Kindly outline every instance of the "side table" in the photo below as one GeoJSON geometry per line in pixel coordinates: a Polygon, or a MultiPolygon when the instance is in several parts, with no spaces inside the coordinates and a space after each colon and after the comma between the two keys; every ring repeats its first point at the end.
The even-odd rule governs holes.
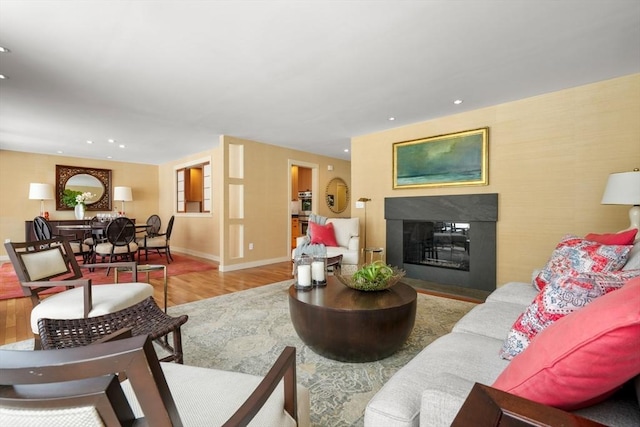
{"type": "Polygon", "coordinates": [[[373,263],[374,259],[377,253],[377,255],[379,260],[383,260],[383,256],[384,248],[378,247],[373,247],[369,248],[365,248],[363,249],[364,255],[363,260],[365,264],[369,263],[373,263]],[[367,263],[367,259],[368,255],[370,259],[367,263]]]}
{"type": "MultiPolygon", "coordinates": [[[[167,269],[166,265],[159,264],[153,265],[145,264],[147,265],[138,265],[137,268],[138,273],[146,273],[146,282],[149,283],[149,275],[151,271],[156,271],[163,270],[163,283],[164,287],[163,291],[164,299],[164,312],[167,313],[167,296],[168,286],[167,269]]],[[[119,267],[115,269],[114,277],[115,283],[119,283],[119,279],[118,275],[119,271],[122,272],[131,272],[130,268],[119,267]]]]}

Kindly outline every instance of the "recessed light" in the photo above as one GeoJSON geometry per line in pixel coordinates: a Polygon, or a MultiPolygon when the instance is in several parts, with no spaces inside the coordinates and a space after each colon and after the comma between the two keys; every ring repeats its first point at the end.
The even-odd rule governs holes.
{"type": "Polygon", "coordinates": [[[107,156],[107,159],[112,159],[112,156],[107,156]]]}
{"type": "Polygon", "coordinates": [[[113,139],[108,139],[108,142],[111,143],[115,143],[115,140],[113,139]]]}
{"type": "Polygon", "coordinates": [[[0,53],[9,53],[11,52],[10,49],[6,48],[7,47],[0,46],[0,53]]]}
{"type": "Polygon", "coordinates": [[[93,144],[93,141],[91,140],[87,140],[86,143],[89,144],[93,144]]]}
{"type": "Polygon", "coordinates": [[[458,99],[453,102],[455,105],[459,105],[463,103],[464,101],[462,99],[458,99]]]}
{"type": "Polygon", "coordinates": [[[125,148],[125,145],[123,144],[119,144],[119,148],[125,148]]]}
{"type": "Polygon", "coordinates": [[[8,79],[8,77],[2,74],[0,74],[0,79],[8,79]]]}
{"type": "Polygon", "coordinates": [[[344,152],[349,152],[349,149],[344,149],[344,152]]]}
{"type": "Polygon", "coordinates": [[[390,121],[394,121],[395,119],[395,117],[389,117],[388,120],[390,121]]]}
{"type": "Polygon", "coordinates": [[[63,151],[62,150],[58,150],[57,153],[58,154],[63,154],[63,151]]]}

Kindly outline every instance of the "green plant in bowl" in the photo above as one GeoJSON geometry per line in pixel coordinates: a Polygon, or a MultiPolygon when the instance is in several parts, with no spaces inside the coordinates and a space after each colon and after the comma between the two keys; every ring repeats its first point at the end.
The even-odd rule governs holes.
{"type": "Polygon", "coordinates": [[[365,265],[350,276],[344,276],[340,274],[335,274],[339,281],[351,288],[364,291],[377,291],[387,289],[395,284],[405,275],[405,271],[390,266],[379,260],[365,265]]]}

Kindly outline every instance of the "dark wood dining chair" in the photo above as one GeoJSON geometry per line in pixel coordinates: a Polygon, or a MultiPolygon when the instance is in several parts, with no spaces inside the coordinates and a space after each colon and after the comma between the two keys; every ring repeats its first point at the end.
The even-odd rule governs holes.
{"type": "Polygon", "coordinates": [[[148,261],[148,250],[155,251],[160,255],[164,254],[166,257],[168,265],[173,259],[170,250],[170,240],[174,223],[175,217],[171,216],[165,233],[158,233],[155,237],[146,236],[141,240],[139,241],[138,254],[138,260],[141,260],[141,254],[143,250],[145,254],[145,261],[148,261]]]}
{"type": "MultiPolygon", "coordinates": [[[[102,243],[97,244],[94,248],[94,259],[101,257],[102,263],[108,257],[108,262],[123,261],[135,261],[135,255],[138,250],[138,246],[135,240],[136,229],[135,225],[131,219],[124,217],[120,217],[112,220],[107,226],[105,232],[107,241],[102,243]]],[[[107,269],[107,276],[109,273],[109,269],[107,269]]]]}
{"type": "Polygon", "coordinates": [[[75,256],[81,256],[85,264],[91,260],[92,247],[84,243],[83,239],[77,238],[75,234],[65,235],[54,233],[51,225],[48,220],[41,216],[39,216],[34,218],[33,223],[33,231],[35,236],[38,241],[49,240],[59,236],[64,236],[69,242],[72,251],[75,256]]]}

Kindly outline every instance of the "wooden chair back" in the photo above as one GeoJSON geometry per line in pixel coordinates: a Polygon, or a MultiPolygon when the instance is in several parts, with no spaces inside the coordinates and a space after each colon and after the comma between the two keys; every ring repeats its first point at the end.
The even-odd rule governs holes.
{"type": "Polygon", "coordinates": [[[135,241],[135,225],[131,219],[124,217],[120,217],[112,220],[106,228],[106,232],[107,240],[114,246],[128,246],[135,241]]]}
{"type": "MultiPolygon", "coordinates": [[[[82,407],[93,408],[108,426],[130,425],[169,426],[182,426],[176,406],[157,358],[151,341],[146,335],[70,349],[32,351],[32,352],[0,350],[0,407],[13,409],[14,425],[20,425],[20,421],[33,416],[38,412],[44,412],[45,419],[51,416],[49,409],[64,409],[82,407]],[[117,378],[117,373],[123,373],[128,378],[145,418],[137,421],[117,378]]],[[[71,425],[72,417],[65,424],[71,425]]]]}
{"type": "MultiPolygon", "coordinates": [[[[35,246],[33,242],[5,242],[5,249],[11,261],[22,288],[23,294],[30,297],[34,306],[40,302],[40,293],[52,287],[46,285],[46,281],[69,281],[82,279],[82,272],[68,242],[65,237],[59,236],[51,239],[39,241],[35,246]],[[27,286],[35,282],[42,282],[42,286],[27,286]]],[[[61,286],[59,282],[54,286],[61,286]]]]}
{"type": "Polygon", "coordinates": [[[147,226],[146,231],[147,236],[153,237],[158,235],[160,233],[161,225],[161,220],[159,216],[155,214],[153,214],[148,218],[146,222],[147,226]]]}
{"type": "Polygon", "coordinates": [[[36,216],[33,221],[33,229],[35,237],[38,241],[50,239],[54,237],[52,229],[49,223],[45,218],[41,216],[36,216]]]}
{"type": "Polygon", "coordinates": [[[174,223],[174,219],[176,218],[172,215],[168,223],[167,229],[165,235],[168,242],[170,239],[174,223]]]}
{"type": "MultiPolygon", "coordinates": [[[[145,425],[158,427],[183,425],[168,384],[157,358],[151,339],[147,335],[134,337],[79,347],[28,352],[20,351],[0,350],[0,411],[4,409],[18,410],[45,409],[91,406],[105,421],[105,425],[145,425]],[[145,418],[136,420],[119,382],[114,378],[120,373],[127,378],[145,418]]],[[[264,378],[247,399],[225,423],[223,427],[246,426],[265,404],[280,382],[284,379],[284,410],[297,422],[295,347],[286,347],[264,378]]],[[[20,425],[20,412],[16,412],[12,425],[20,425]]],[[[193,390],[193,393],[203,393],[207,390],[193,390]]]]}

